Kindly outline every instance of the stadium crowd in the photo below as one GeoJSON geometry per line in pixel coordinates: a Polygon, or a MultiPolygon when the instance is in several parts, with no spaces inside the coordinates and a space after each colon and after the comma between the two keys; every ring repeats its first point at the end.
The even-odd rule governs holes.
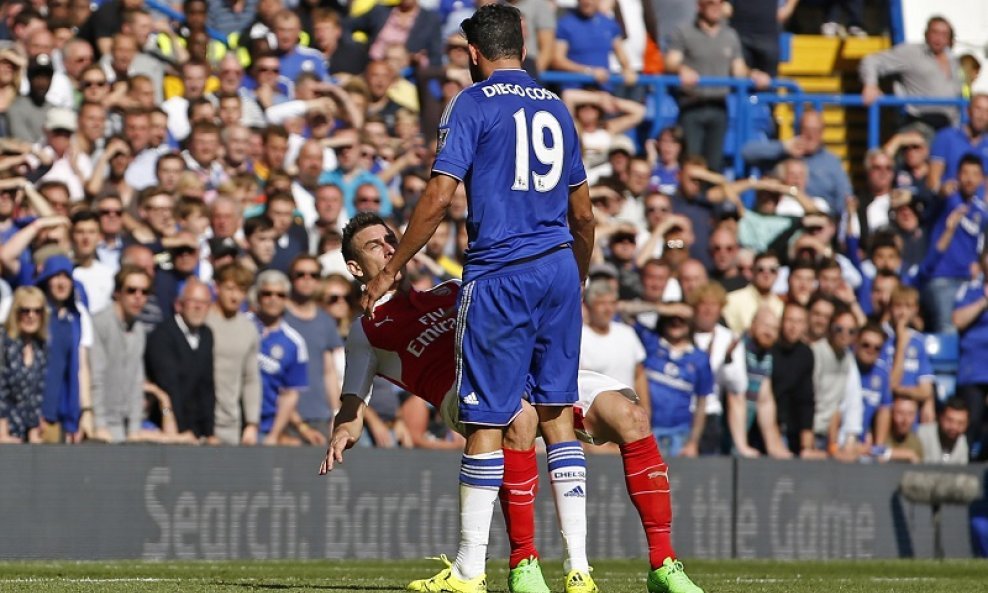
{"type": "MultiPolygon", "coordinates": [[[[340,401],[346,336],[358,313],[359,293],[341,252],[345,224],[356,212],[376,211],[400,232],[425,186],[440,139],[434,132],[446,105],[470,82],[469,50],[457,27],[476,2],[401,0],[394,5],[328,0],[184,0],[182,23],[150,13],[141,0],[105,0],[99,7],[74,0],[5,0],[0,9],[0,290],[0,443],[144,441],[213,444],[324,444],[340,401]]],[[[761,89],[778,73],[778,36],[796,1],[667,0],[660,28],[652,2],[509,0],[525,16],[529,72],[560,71],[584,75],[594,83],[556,87],[579,127],[597,221],[597,243],[587,288],[581,365],[637,387],[665,455],[737,455],[788,458],[962,463],[985,454],[988,339],[988,252],[985,248],[988,94],[972,94],[965,124],[950,110],[910,111],[901,130],[865,157],[866,180],[855,186],[823,141],[823,114],[805,110],[791,140],[752,140],[741,149],[745,162],[765,174],[734,180],[722,174],[727,90],[696,85],[701,76],[747,77],[761,89]],[[634,136],[647,114],[637,76],[664,71],[680,76],[679,123],[648,139],[634,136]],[[939,394],[923,333],[956,333],[961,344],[956,394],[939,394]]],[[[861,72],[867,100],[879,97],[878,77],[896,73],[917,81],[905,93],[958,96],[978,86],[950,48],[950,23],[931,18],[925,44],[897,47],[864,60],[861,72]]],[[[424,402],[378,379],[364,441],[370,447],[459,448],[462,443],[424,402]]],[[[467,240],[467,198],[461,187],[448,218],[407,271],[419,289],[460,277],[467,240]]]]}

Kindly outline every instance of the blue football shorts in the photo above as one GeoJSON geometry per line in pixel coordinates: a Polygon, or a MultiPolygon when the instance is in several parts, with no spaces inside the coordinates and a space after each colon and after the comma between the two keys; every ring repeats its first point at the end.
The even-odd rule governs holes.
{"type": "Polygon", "coordinates": [[[520,412],[522,395],[527,392],[532,405],[572,405],[578,397],[577,382],[582,325],[581,296],[578,270],[571,248],[560,248],[536,259],[511,265],[468,282],[460,291],[456,343],[456,383],[461,423],[505,427],[520,412]]]}

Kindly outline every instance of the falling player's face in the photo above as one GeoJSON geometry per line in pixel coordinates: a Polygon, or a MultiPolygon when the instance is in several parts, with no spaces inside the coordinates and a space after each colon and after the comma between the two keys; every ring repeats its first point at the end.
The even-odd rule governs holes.
{"type": "Polygon", "coordinates": [[[356,254],[356,258],[347,262],[348,269],[356,278],[365,283],[377,276],[393,256],[398,242],[392,230],[382,225],[374,225],[365,228],[356,233],[351,240],[356,254]]]}

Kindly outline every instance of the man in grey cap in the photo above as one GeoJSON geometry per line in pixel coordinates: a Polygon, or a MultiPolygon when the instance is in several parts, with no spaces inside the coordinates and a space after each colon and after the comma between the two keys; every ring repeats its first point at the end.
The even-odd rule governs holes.
{"type": "Polygon", "coordinates": [[[11,105],[7,113],[11,136],[34,144],[44,139],[43,130],[47,112],[52,106],[46,100],[46,95],[51,85],[54,69],[51,57],[47,54],[40,54],[28,62],[26,70],[29,87],[27,95],[19,96],[11,105]]]}

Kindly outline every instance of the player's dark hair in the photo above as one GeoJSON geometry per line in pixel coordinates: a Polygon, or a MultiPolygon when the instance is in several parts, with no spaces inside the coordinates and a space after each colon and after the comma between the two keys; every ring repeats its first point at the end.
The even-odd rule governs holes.
{"type": "Polygon", "coordinates": [[[461,28],[469,44],[475,46],[482,55],[489,60],[508,59],[521,59],[524,45],[520,11],[513,7],[501,4],[490,4],[480,8],[470,17],[461,22],[461,28]]]}
{"type": "Polygon", "coordinates": [[[379,225],[387,227],[384,219],[377,214],[372,212],[362,212],[351,218],[343,230],[341,250],[344,261],[354,260],[356,255],[352,243],[353,237],[362,230],[369,227],[379,225]]]}

